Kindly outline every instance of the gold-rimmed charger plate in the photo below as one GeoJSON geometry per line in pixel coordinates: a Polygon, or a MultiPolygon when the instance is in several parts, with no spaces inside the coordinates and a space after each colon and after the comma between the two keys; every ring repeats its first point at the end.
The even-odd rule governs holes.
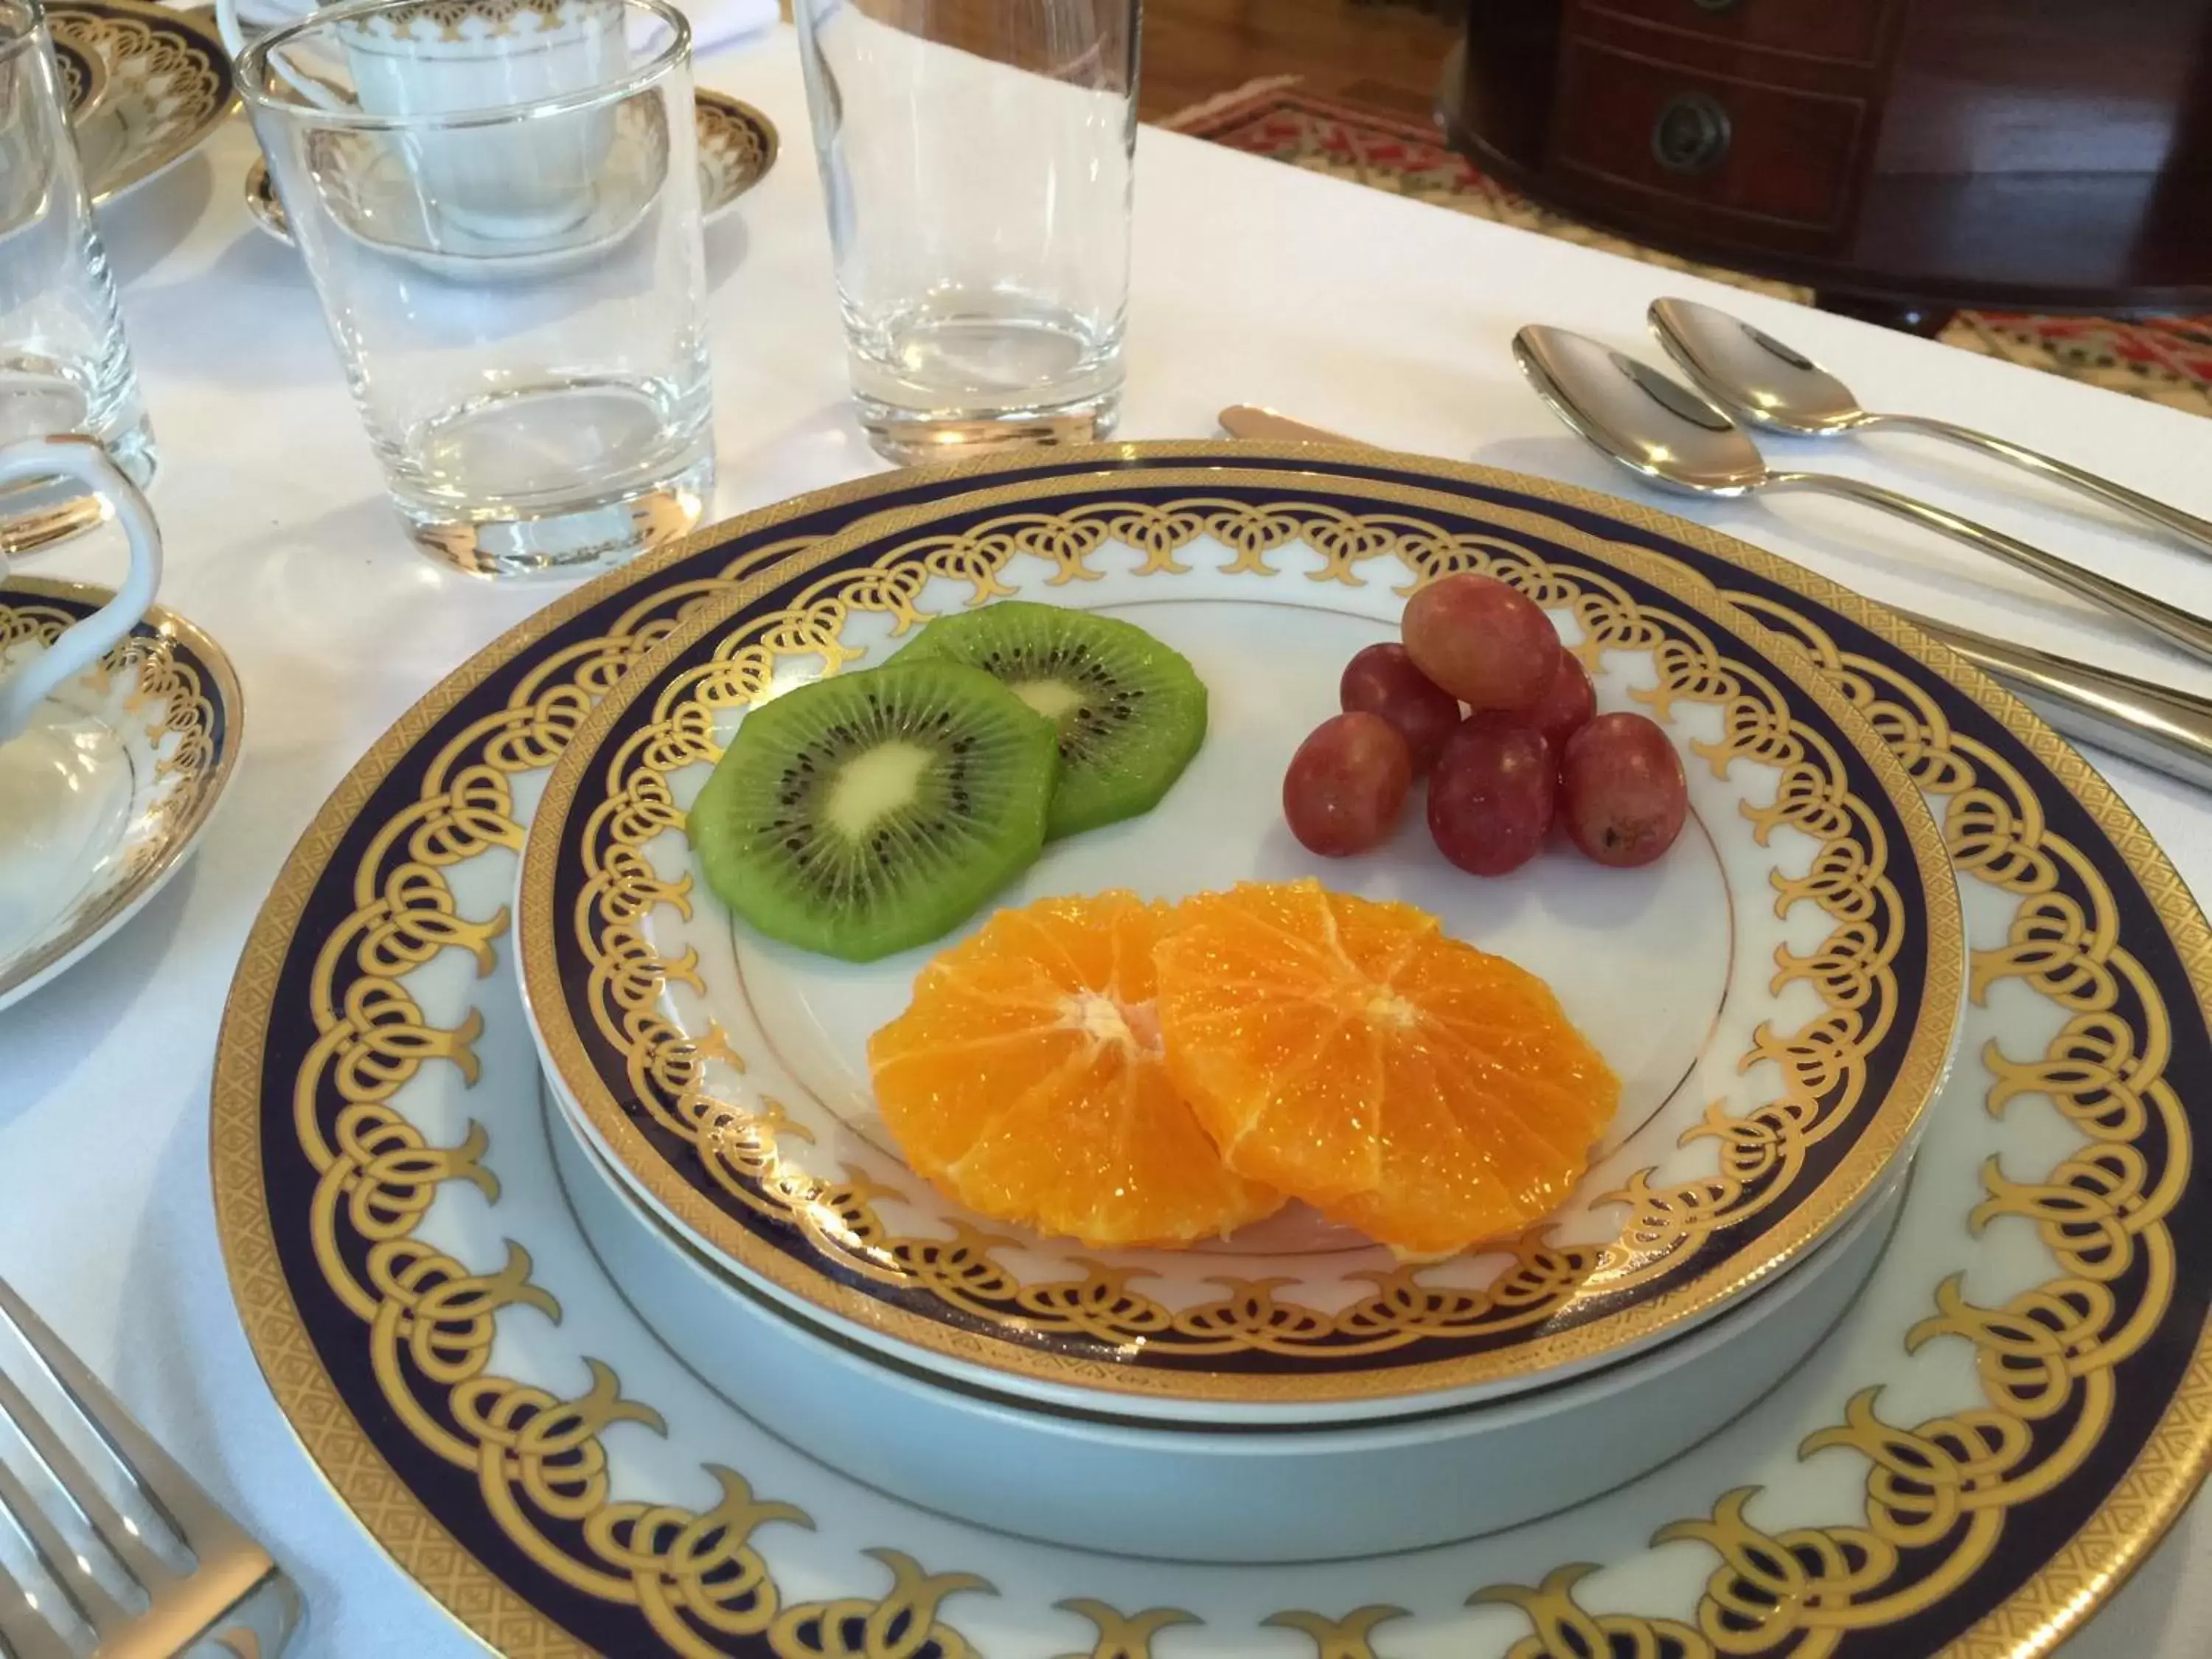
{"type": "Polygon", "coordinates": [[[1525,477],[1369,453],[1197,442],[1104,447],[869,478],[719,526],[559,602],[457,670],[371,749],[325,805],[282,872],[242,957],[217,1057],[212,1150],[219,1226],[242,1318],[280,1405],[341,1498],[425,1591],[508,1654],[1091,1655],[1099,1659],[1360,1659],[1447,1653],[1457,1659],[1717,1659],[1723,1655],[2037,1659],[2081,1625],[2143,1559],[2198,1486],[2212,1445],[2212,1195],[2194,1151],[2212,1132],[2212,933],[2174,872],[2112,790],[2026,708],[1890,614],[1755,549],[1639,505],[1525,477]],[[1806,1366],[1744,1420],[1652,1476],[1583,1508],[1480,1543],[1334,1566],[1206,1571],[1043,1550],[889,1503],[768,1437],[669,1357],[597,1271],[556,1190],[508,945],[515,859],[544,781],[587,708],[692,611],[866,515],[1024,476],[1206,465],[1401,477],[1678,559],[1808,653],[1934,801],[1973,922],[1971,998],[1960,1060],[1923,1138],[1898,1239],[1855,1310],[1806,1366]]]}
{"type": "Polygon", "coordinates": [[[75,125],[88,193],[97,206],[155,177],[190,154],[225,119],[237,100],[230,59],[213,27],[201,14],[173,10],[139,0],[51,0],[45,13],[56,42],[98,59],[106,75],[106,90],[75,125]]]}

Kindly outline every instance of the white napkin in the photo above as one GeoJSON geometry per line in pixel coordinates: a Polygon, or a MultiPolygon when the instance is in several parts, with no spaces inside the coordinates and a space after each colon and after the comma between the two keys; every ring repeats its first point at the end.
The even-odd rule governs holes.
{"type": "MultiPolygon", "coordinates": [[[[781,14],[777,0],[679,0],[679,8],[688,15],[693,29],[695,54],[702,56],[731,42],[757,33],[776,23],[781,14]]],[[[305,0],[238,0],[238,13],[244,27],[257,32],[297,20],[309,9],[305,0]]]]}

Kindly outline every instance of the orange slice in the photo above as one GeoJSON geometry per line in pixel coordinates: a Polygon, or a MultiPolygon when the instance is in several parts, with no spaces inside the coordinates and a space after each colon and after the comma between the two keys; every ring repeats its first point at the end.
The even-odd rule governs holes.
{"type": "Polygon", "coordinates": [[[1229,1171],[1166,1073],[1154,1009],[1153,951],[1168,910],[1121,891],[1086,898],[1053,898],[997,914],[976,935],[936,957],[919,975],[910,1007],[870,1039],[869,1060],[879,1109],[910,1164],[954,1200],[984,1215],[1101,1246],[1186,1243],[1224,1234],[1279,1206],[1279,1195],[1229,1171]]]}
{"type": "Polygon", "coordinates": [[[1414,908],[1330,893],[1311,880],[1198,896],[1179,907],[1157,952],[1158,1012],[1170,1074],[1232,1171],[1298,1197],[1407,1255],[1440,1255],[1516,1233],[1557,1206],[1576,1182],[1618,1103],[1619,1084],[1600,1055],[1571,1026],[1544,981],[1510,962],[1443,935],[1435,918],[1414,908]]]}

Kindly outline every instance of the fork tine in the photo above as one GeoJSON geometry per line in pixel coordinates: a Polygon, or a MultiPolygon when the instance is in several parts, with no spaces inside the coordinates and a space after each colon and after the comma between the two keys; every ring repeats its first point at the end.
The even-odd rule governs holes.
{"type": "MultiPolygon", "coordinates": [[[[0,1313],[13,1323],[56,1382],[143,1492],[191,1551],[204,1561],[222,1550],[240,1547],[259,1550],[228,1516],[200,1490],[196,1481],[137,1424],[102,1382],[54,1334],[4,1279],[0,1279],[0,1313]]],[[[100,1504],[115,1523],[113,1535],[92,1515],[86,1516],[149,1589],[173,1577],[104,1499],[100,1504]],[[145,1562],[131,1559],[133,1549],[145,1562]]],[[[76,1498],[98,1490],[88,1480],[74,1480],[58,1465],[54,1471],[76,1498]]],[[[76,1462],[54,1441],[55,1449],[73,1466],[76,1462]]],[[[53,1462],[45,1446],[39,1454],[53,1462]]]]}
{"type": "Polygon", "coordinates": [[[0,1642],[4,1644],[12,1659],[74,1659],[70,1647],[14,1576],[0,1566],[0,1642]]]}
{"type": "MultiPolygon", "coordinates": [[[[62,1534],[13,1468],[0,1460],[0,1503],[30,1543],[48,1576],[94,1631],[108,1632],[127,1619],[127,1612],[91,1571],[88,1565],[62,1534]]],[[[31,1432],[33,1423],[45,1429],[11,1382],[0,1378],[0,1407],[36,1449],[40,1437],[31,1432]]],[[[72,1474],[82,1477],[82,1471],[55,1468],[52,1472],[80,1510],[85,1508],[79,1494],[84,1488],[72,1480],[72,1474]]]]}
{"type": "MultiPolygon", "coordinates": [[[[149,1594],[174,1577],[139,1538],[136,1530],[110,1504],[94,1480],[12,1378],[0,1371],[0,1414],[9,1419],[103,1543],[149,1594]]],[[[91,1573],[12,1468],[0,1460],[0,1506],[8,1510],[40,1556],[49,1574],[96,1631],[106,1632],[129,1615],[91,1573]]]]}

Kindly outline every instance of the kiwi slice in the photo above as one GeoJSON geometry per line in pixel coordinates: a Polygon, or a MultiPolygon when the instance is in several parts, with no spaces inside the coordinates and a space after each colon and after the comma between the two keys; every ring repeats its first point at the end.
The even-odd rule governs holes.
{"type": "Polygon", "coordinates": [[[1186,658],[1131,623],[1097,614],[1036,603],[1008,600],[932,620],[892,662],[953,659],[978,667],[1006,684],[1024,702],[1054,723],[1058,733],[1060,765],[1047,829],[1048,838],[1056,838],[1143,813],[1159,801],[1202,744],[1206,727],[1207,691],[1186,658]]]}
{"type": "Polygon", "coordinates": [[[830,678],[795,690],[748,714],[689,814],[688,830],[709,885],[735,913],[770,938],[848,960],[866,961],[939,938],[968,916],[1035,859],[1042,845],[1057,764],[1051,729],[992,676],[955,661],[899,661],[875,671],[830,678]]]}

